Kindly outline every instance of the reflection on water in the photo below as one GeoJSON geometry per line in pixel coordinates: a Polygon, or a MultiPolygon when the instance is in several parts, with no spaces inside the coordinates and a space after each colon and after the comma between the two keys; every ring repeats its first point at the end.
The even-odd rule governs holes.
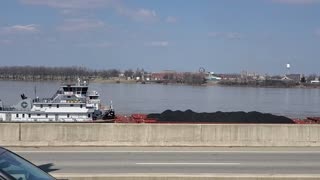
{"type": "MultiPolygon", "coordinates": [[[[90,85],[91,90],[96,90],[100,93],[103,104],[108,104],[112,100],[117,113],[142,113],[161,112],[167,109],[178,110],[185,110],[190,109],[199,112],[232,111],[255,111],[266,112],[293,117],[320,116],[320,89],[295,89],[273,88],[256,88],[234,87],[223,87],[219,86],[201,87],[151,84],[100,84],[96,83],[90,85]]],[[[59,86],[59,82],[24,82],[0,81],[0,97],[7,105],[17,103],[20,99],[20,94],[24,93],[30,97],[35,97],[35,85],[36,91],[38,97],[51,97],[59,86]]]]}

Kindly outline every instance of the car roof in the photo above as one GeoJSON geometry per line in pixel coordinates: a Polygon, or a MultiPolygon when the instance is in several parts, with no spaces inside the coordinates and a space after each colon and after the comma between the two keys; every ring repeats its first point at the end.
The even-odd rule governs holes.
{"type": "Polygon", "coordinates": [[[0,155],[5,152],[8,151],[4,148],[0,147],[0,155]]]}

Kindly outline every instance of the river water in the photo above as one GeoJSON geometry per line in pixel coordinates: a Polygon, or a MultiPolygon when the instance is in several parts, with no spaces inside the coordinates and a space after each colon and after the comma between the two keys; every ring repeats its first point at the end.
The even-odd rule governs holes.
{"type": "MultiPolygon", "coordinates": [[[[127,114],[134,113],[158,113],[168,109],[177,110],[185,110],[190,109],[194,111],[201,112],[230,111],[256,111],[292,117],[320,116],[320,89],[307,89],[265,88],[235,87],[211,86],[206,87],[192,86],[171,85],[149,84],[109,84],[93,83],[89,85],[91,90],[96,90],[100,93],[103,104],[108,104],[111,100],[117,113],[127,114]]],[[[59,87],[60,82],[34,82],[0,81],[0,99],[7,105],[16,104],[20,99],[20,94],[24,93],[26,96],[35,97],[35,86],[38,97],[51,97],[59,87]]]]}

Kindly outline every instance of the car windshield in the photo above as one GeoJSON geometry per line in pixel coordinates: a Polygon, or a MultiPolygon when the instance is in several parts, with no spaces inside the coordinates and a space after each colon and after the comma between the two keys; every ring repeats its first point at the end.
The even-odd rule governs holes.
{"type": "Polygon", "coordinates": [[[22,158],[8,151],[3,151],[5,152],[0,153],[0,171],[8,175],[9,175],[15,179],[20,180],[54,180],[54,178],[44,172],[40,169],[35,166],[22,158]]]}

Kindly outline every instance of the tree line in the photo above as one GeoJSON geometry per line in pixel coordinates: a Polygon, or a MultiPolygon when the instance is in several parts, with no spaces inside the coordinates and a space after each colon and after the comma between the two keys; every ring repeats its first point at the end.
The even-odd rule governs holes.
{"type": "Polygon", "coordinates": [[[142,69],[138,69],[134,71],[130,69],[123,72],[117,69],[98,70],[94,70],[82,67],[47,67],[41,66],[37,67],[31,66],[5,66],[0,68],[0,79],[3,80],[73,80],[78,78],[87,79],[93,79],[100,78],[107,79],[120,76],[120,74],[124,74],[125,77],[132,77],[141,75],[145,71],[142,69]]]}
{"type": "MultiPolygon", "coordinates": [[[[134,79],[138,77],[146,76],[151,74],[142,69],[138,68],[135,70],[129,69],[122,71],[117,69],[113,69],[95,70],[82,67],[72,66],[74,67],[56,67],[34,66],[0,66],[0,80],[16,80],[47,81],[72,81],[78,78],[89,80],[99,79],[105,79],[116,78],[120,77],[134,79]]],[[[183,76],[179,77],[180,78],[176,77],[176,74],[168,73],[161,82],[164,83],[180,83],[187,84],[200,85],[204,83],[204,79],[203,75],[199,74],[189,73],[183,73],[183,76]]]]}

